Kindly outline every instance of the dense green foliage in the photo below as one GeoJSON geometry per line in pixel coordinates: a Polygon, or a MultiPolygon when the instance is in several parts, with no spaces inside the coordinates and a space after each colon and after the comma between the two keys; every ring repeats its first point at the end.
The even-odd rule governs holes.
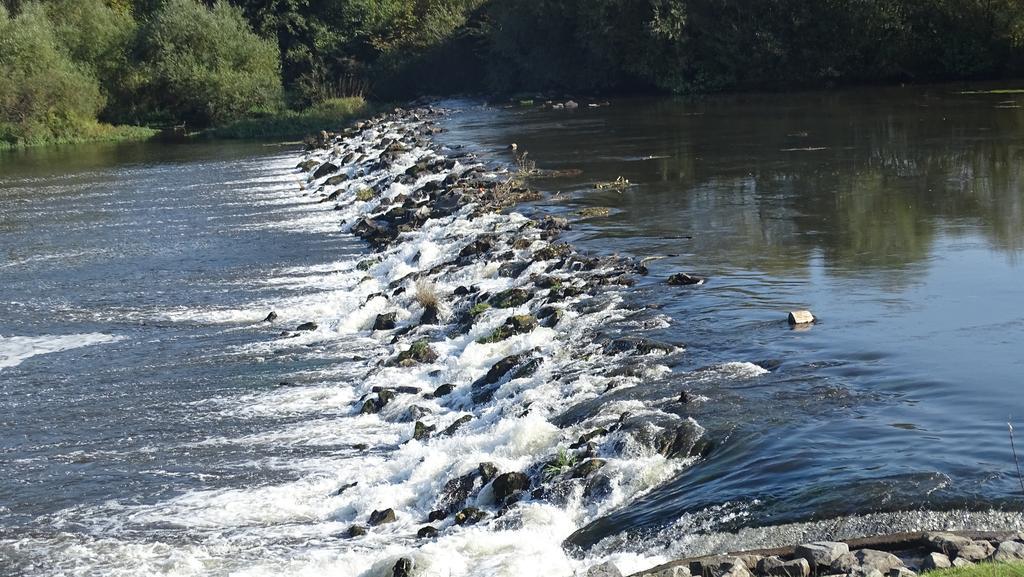
{"type": "Polygon", "coordinates": [[[161,114],[171,121],[183,121],[202,126],[225,123],[256,114],[276,113],[282,105],[279,54],[273,42],[261,38],[251,31],[239,10],[220,0],[209,9],[191,0],[167,0],[143,27],[139,36],[140,63],[143,76],[144,108],[151,114],[161,114]]]}
{"type": "Polygon", "coordinates": [[[858,83],[1007,78],[1024,73],[1024,2],[1017,0],[573,0],[0,0],[5,7],[1,82],[3,137],[28,140],[66,133],[98,113],[100,120],[149,124],[223,125],[250,118],[266,118],[265,127],[291,119],[284,106],[297,111],[333,98],[366,95],[382,100],[433,94],[545,91],[663,91],[687,93],[755,89],[785,89],[858,83]]]}
{"type": "Polygon", "coordinates": [[[375,94],[386,97],[447,91],[457,88],[479,88],[480,70],[465,70],[469,63],[477,64],[483,55],[483,50],[468,49],[465,40],[472,28],[471,17],[485,0],[238,0],[256,29],[263,34],[276,37],[281,51],[285,84],[289,88],[293,104],[303,105],[330,97],[359,95],[372,89],[375,94]]]}
{"type": "Polygon", "coordinates": [[[1003,77],[1020,73],[1024,64],[1024,4],[1014,0],[770,0],[755,2],[733,0],[505,0],[495,4],[491,60],[501,62],[506,83],[514,87],[582,89],[630,88],[649,86],[680,92],[697,92],[759,88],[784,88],[858,82],[943,80],[1003,77]]]}
{"type": "Polygon", "coordinates": [[[53,0],[22,2],[7,0],[0,7],[0,139],[6,146],[145,135],[152,131],[117,130],[97,120],[163,125],[183,123],[204,126],[280,112],[283,105],[279,53],[274,42],[254,34],[240,9],[219,0],[206,7],[195,0],[166,0],[154,3],[148,13],[128,4],[101,0],[53,0]]]}
{"type": "Polygon", "coordinates": [[[103,107],[104,100],[93,77],[79,69],[61,48],[41,6],[31,5],[15,17],[11,17],[5,8],[0,5],[0,107],[0,141],[9,142],[20,140],[35,142],[64,139],[74,134],[93,131],[97,112],[103,107]]]}
{"type": "Polygon", "coordinates": [[[285,83],[295,102],[305,103],[332,96],[369,91],[378,96],[390,97],[440,93],[545,90],[580,91],[617,90],[658,90],[685,92],[825,86],[845,83],[1000,78],[1024,73],[1024,2],[1010,0],[676,0],[237,0],[257,30],[276,37],[281,50],[285,83]]]}
{"type": "Polygon", "coordinates": [[[342,122],[369,114],[371,109],[362,97],[331,98],[299,112],[287,110],[266,117],[241,119],[216,128],[210,131],[210,135],[217,138],[238,139],[269,138],[300,138],[336,126],[342,122]]]}

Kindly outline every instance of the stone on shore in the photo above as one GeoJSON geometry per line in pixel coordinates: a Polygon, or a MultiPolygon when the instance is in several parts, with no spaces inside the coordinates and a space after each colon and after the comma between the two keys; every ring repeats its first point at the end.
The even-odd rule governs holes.
{"type": "Polygon", "coordinates": [[[751,574],[740,558],[728,556],[714,556],[710,557],[706,557],[691,561],[689,569],[692,575],[704,577],[751,577],[751,574]]]}
{"type": "Polygon", "coordinates": [[[957,552],[957,558],[961,558],[969,561],[976,562],[983,561],[989,558],[995,552],[995,548],[987,541],[973,541],[968,544],[961,546],[957,552]]]}
{"type": "Polygon", "coordinates": [[[832,563],[844,555],[850,552],[848,544],[840,542],[816,542],[800,545],[795,548],[795,556],[807,560],[813,570],[818,570],[831,567],[832,563]]]}
{"type": "Polygon", "coordinates": [[[932,550],[943,553],[951,558],[956,557],[958,552],[961,547],[971,544],[972,540],[958,535],[946,533],[928,533],[926,538],[932,550]]]}
{"type": "Polygon", "coordinates": [[[587,577],[622,577],[622,574],[618,568],[612,562],[608,561],[589,568],[587,572],[587,577]]]}
{"type": "Polygon", "coordinates": [[[993,561],[1002,563],[1017,562],[1024,560],[1024,544],[1016,541],[1003,541],[998,547],[992,557],[993,561]]]}
{"type": "Polygon", "coordinates": [[[867,570],[874,569],[883,574],[887,574],[894,568],[904,567],[903,561],[898,557],[890,553],[869,549],[862,549],[855,552],[854,555],[861,568],[867,570]]]}
{"type": "Polygon", "coordinates": [[[925,556],[921,564],[921,569],[926,571],[938,569],[943,569],[950,568],[952,565],[948,556],[943,553],[933,552],[925,556]]]}
{"type": "Polygon", "coordinates": [[[692,577],[689,567],[678,565],[659,570],[659,571],[647,574],[645,577],[692,577]]]}
{"type": "Polygon", "coordinates": [[[837,558],[830,564],[829,571],[835,574],[845,574],[850,572],[859,563],[852,553],[845,553],[837,558]]]}
{"type": "Polygon", "coordinates": [[[810,577],[811,573],[811,566],[807,560],[803,558],[799,558],[788,561],[783,561],[777,557],[765,558],[758,567],[760,573],[761,567],[765,567],[763,573],[769,577],[810,577]]]}

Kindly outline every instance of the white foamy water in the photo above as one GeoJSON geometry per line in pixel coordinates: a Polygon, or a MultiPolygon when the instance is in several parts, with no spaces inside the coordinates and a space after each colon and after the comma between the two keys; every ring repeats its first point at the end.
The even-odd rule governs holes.
{"type": "Polygon", "coordinates": [[[0,370],[17,366],[26,360],[35,356],[48,354],[100,344],[116,342],[122,339],[122,337],[96,333],[55,336],[51,335],[37,336],[16,336],[6,337],[0,336],[0,370]]]}

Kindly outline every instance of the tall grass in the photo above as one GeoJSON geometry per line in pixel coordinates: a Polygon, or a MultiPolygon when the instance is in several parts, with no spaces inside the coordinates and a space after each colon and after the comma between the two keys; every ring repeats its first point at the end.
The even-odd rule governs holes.
{"type": "Polygon", "coordinates": [[[930,571],[922,575],[927,577],[1024,577],[1024,564],[1007,564],[984,562],[970,567],[945,569],[930,571]]]}
{"type": "Polygon", "coordinates": [[[59,136],[49,136],[45,138],[33,139],[21,139],[13,141],[6,141],[0,140],[0,150],[9,150],[41,146],[85,143],[94,142],[140,141],[152,138],[158,134],[158,130],[147,127],[122,125],[117,126],[96,122],[80,124],[74,132],[59,136]]]}

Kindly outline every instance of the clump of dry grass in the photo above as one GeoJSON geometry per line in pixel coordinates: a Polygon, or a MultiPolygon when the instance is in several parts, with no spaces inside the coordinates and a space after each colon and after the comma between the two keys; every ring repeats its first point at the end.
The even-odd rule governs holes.
{"type": "Polygon", "coordinates": [[[528,152],[519,153],[517,149],[514,150],[515,158],[515,165],[509,172],[509,177],[499,184],[497,190],[502,197],[510,194],[514,191],[525,186],[527,179],[536,171],[536,163],[528,159],[528,152]]]}
{"type": "Polygon", "coordinates": [[[417,279],[415,299],[423,308],[438,308],[440,303],[440,298],[435,284],[428,279],[417,279]]]}

